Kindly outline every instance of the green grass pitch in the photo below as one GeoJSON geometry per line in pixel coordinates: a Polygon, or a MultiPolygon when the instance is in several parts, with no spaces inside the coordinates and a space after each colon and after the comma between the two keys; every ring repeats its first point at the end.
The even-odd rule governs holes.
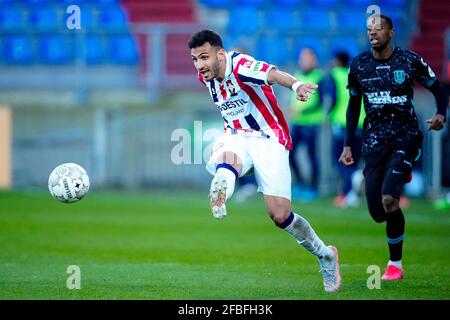
{"type": "Polygon", "coordinates": [[[227,218],[217,222],[210,212],[206,194],[169,194],[169,192],[91,192],[84,200],[73,204],[65,204],[54,201],[47,192],[0,192],[0,299],[297,299],[450,299],[450,211],[433,211],[427,200],[413,200],[409,209],[404,210],[406,218],[406,237],[404,252],[405,279],[398,282],[381,282],[381,289],[368,290],[367,285],[367,266],[378,265],[383,273],[388,256],[384,230],[385,226],[372,222],[364,206],[358,209],[333,209],[330,198],[306,205],[294,203],[294,210],[308,219],[320,237],[328,244],[334,244],[339,249],[343,282],[342,291],[332,294],[323,292],[322,281],[317,260],[302,248],[287,234],[274,226],[266,214],[261,195],[243,204],[229,203],[227,218]],[[79,265],[81,272],[81,290],[69,290],[66,286],[68,265],[79,265]]]}

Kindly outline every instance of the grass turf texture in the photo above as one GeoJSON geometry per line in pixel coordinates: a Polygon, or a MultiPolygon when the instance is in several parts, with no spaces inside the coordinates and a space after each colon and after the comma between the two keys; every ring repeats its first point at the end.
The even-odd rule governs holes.
{"type": "Polygon", "coordinates": [[[117,192],[91,192],[84,200],[73,204],[59,203],[43,192],[0,192],[0,299],[277,299],[450,299],[450,211],[434,211],[427,200],[412,200],[411,208],[404,210],[406,218],[406,237],[404,252],[405,279],[400,282],[381,282],[381,289],[368,290],[366,283],[369,275],[366,271],[369,265],[378,265],[383,273],[388,256],[383,224],[375,224],[370,218],[364,206],[358,209],[333,209],[331,198],[305,205],[294,202],[294,210],[308,219],[320,237],[328,244],[334,244],[339,248],[343,283],[341,291],[335,295],[323,292],[322,279],[316,258],[305,251],[287,234],[274,226],[266,214],[261,195],[243,204],[228,203],[228,217],[221,221],[216,221],[210,212],[206,194],[173,194],[158,192],[139,193],[117,192]],[[69,265],[78,265],[81,270],[81,290],[69,290],[66,286],[67,275],[66,270],[69,265]]]}

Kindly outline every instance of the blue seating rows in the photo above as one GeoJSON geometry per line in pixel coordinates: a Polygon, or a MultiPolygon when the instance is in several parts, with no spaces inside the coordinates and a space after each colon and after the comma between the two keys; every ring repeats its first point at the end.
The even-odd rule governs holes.
{"type": "Polygon", "coordinates": [[[235,39],[229,43],[233,46],[238,48],[246,45],[239,42],[239,38],[252,37],[256,39],[255,44],[249,51],[273,63],[279,64],[294,62],[300,49],[306,47],[314,48],[321,63],[331,58],[334,52],[346,50],[352,57],[369,47],[362,42],[366,32],[366,10],[369,5],[377,4],[381,7],[381,12],[392,17],[397,34],[402,34],[404,25],[403,16],[399,8],[406,6],[406,0],[387,0],[383,1],[369,0],[199,0],[201,4],[212,10],[218,9],[228,11],[228,21],[224,37],[228,39],[235,39]]]}
{"type": "Polygon", "coordinates": [[[134,64],[138,62],[139,56],[136,41],[128,32],[128,23],[126,15],[120,6],[119,0],[14,0],[0,0],[0,64],[24,65],[33,64],[45,64],[56,65],[72,63],[79,57],[89,64],[134,64]],[[75,32],[69,32],[65,22],[68,16],[66,10],[67,6],[73,4],[81,5],[81,27],[86,34],[78,39],[75,32]]]}
{"type": "Polygon", "coordinates": [[[99,64],[136,64],[139,59],[139,52],[134,38],[128,34],[123,34],[111,36],[90,34],[84,37],[79,39],[65,35],[53,34],[43,36],[21,35],[14,35],[0,36],[0,64],[22,65],[37,64],[57,65],[73,63],[78,57],[90,65],[99,64]]]}
{"type": "Polygon", "coordinates": [[[381,1],[371,0],[199,0],[200,3],[210,8],[229,8],[239,6],[247,6],[260,7],[264,6],[269,7],[288,7],[292,8],[294,7],[303,8],[307,6],[319,8],[328,7],[335,7],[336,5],[358,7],[366,7],[373,4],[376,4],[380,6],[401,7],[406,4],[407,0],[385,0],[381,1]]]}

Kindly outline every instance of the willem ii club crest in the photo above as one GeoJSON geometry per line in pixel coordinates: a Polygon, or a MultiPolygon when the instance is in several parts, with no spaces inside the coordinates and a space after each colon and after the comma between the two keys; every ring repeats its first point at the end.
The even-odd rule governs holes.
{"type": "Polygon", "coordinates": [[[404,70],[395,70],[394,73],[394,79],[396,83],[401,84],[405,81],[405,75],[404,70]]]}
{"type": "Polygon", "coordinates": [[[226,83],[227,88],[231,96],[235,96],[237,95],[236,90],[231,80],[227,80],[226,83]]]}

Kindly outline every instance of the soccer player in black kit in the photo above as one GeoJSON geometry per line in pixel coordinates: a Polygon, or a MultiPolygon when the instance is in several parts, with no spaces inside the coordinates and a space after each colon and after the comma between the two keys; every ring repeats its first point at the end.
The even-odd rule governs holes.
{"type": "Polygon", "coordinates": [[[386,222],[386,230],[390,259],[381,280],[399,280],[403,278],[402,253],[405,225],[405,220],[399,205],[399,198],[405,183],[410,182],[412,168],[420,157],[423,137],[412,102],[414,81],[417,81],[433,93],[437,106],[437,112],[431,119],[427,120],[428,130],[440,130],[444,127],[448,98],[428,64],[416,53],[394,46],[391,41],[394,35],[392,20],[383,14],[368,18],[368,38],[372,49],[362,53],[351,62],[348,79],[348,86],[350,97],[346,116],[347,120],[346,138],[339,162],[345,165],[353,164],[351,146],[359,118],[361,101],[363,97],[366,116],[363,128],[362,154],[365,161],[364,173],[366,198],[369,212],[377,223],[386,222]]]}

